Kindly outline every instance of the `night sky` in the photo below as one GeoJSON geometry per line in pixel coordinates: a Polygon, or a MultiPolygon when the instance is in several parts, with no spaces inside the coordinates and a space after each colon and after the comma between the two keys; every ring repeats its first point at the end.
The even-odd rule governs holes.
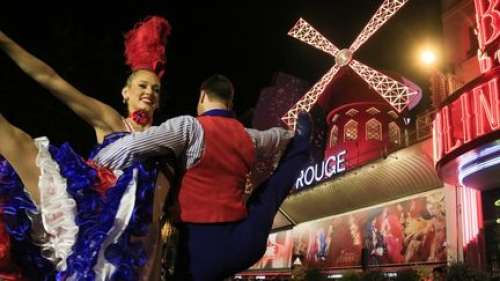
{"type": "MultiPolygon", "coordinates": [[[[340,48],[348,47],[381,4],[383,0],[362,0],[296,1],[290,0],[242,1],[162,1],[116,1],[118,6],[110,8],[106,1],[84,1],[66,6],[39,3],[34,6],[22,0],[0,8],[0,29],[28,50],[53,67],[58,73],[84,93],[97,98],[118,109],[122,108],[120,91],[128,73],[123,57],[123,35],[134,23],[148,15],[161,15],[169,20],[173,29],[167,48],[167,72],[163,81],[162,112],[160,120],[182,114],[194,114],[201,81],[215,73],[225,74],[234,82],[236,90],[235,108],[238,116],[244,116],[254,107],[261,89],[270,85],[275,72],[285,72],[306,80],[312,85],[333,65],[333,58],[288,36],[287,32],[301,16],[340,48]]],[[[54,143],[71,142],[80,152],[86,152],[95,142],[93,130],[69,110],[19,70],[4,54],[0,52],[0,110],[12,122],[34,136],[48,135],[54,143]]],[[[428,95],[427,76],[415,64],[415,47],[425,42],[439,40],[441,31],[440,20],[440,0],[411,0],[355,54],[355,58],[376,69],[398,72],[420,85],[428,95]]]]}

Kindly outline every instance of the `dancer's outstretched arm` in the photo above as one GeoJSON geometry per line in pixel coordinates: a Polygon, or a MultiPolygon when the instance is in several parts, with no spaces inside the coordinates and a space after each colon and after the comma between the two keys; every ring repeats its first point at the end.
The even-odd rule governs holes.
{"type": "Polygon", "coordinates": [[[101,102],[82,93],[66,81],[59,75],[48,65],[25,50],[1,31],[0,32],[0,48],[27,74],[73,110],[78,115],[95,129],[99,143],[106,134],[116,131],[120,131],[123,126],[120,114],[113,108],[101,102]]]}

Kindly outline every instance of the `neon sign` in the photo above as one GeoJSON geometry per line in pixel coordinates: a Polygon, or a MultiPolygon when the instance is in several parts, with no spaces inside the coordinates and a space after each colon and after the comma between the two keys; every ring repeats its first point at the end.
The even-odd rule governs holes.
{"type": "Polygon", "coordinates": [[[439,161],[443,156],[455,150],[465,144],[477,138],[500,129],[500,96],[498,76],[491,79],[477,86],[470,91],[463,93],[459,98],[448,105],[442,107],[436,114],[433,125],[434,158],[435,162],[439,161]]]}
{"type": "Polygon", "coordinates": [[[295,189],[301,189],[305,187],[332,177],[332,176],[346,171],[346,162],[345,158],[346,154],[346,149],[338,153],[333,155],[329,157],[324,161],[318,164],[312,165],[302,170],[300,175],[295,184],[295,189]]]}
{"type": "Polygon", "coordinates": [[[478,38],[480,50],[479,57],[479,61],[481,72],[484,73],[490,70],[494,65],[493,57],[495,56],[496,48],[492,52],[488,50],[490,46],[496,47],[493,45],[500,37],[500,0],[474,0],[476,11],[476,17],[478,29],[478,38]]]}

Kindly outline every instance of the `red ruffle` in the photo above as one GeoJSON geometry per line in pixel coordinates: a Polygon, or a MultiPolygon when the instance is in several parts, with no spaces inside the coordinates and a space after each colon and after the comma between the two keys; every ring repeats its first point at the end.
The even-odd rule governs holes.
{"type": "Polygon", "coordinates": [[[117,179],[113,172],[110,170],[104,167],[97,165],[94,161],[88,160],[86,163],[91,167],[95,169],[97,173],[98,181],[96,185],[94,187],[98,193],[102,196],[104,196],[107,190],[112,187],[115,186],[117,179]]]}
{"type": "Polygon", "coordinates": [[[11,281],[28,281],[23,277],[19,268],[13,263],[11,255],[11,247],[10,238],[4,224],[3,218],[0,214],[0,280],[11,281]]]}

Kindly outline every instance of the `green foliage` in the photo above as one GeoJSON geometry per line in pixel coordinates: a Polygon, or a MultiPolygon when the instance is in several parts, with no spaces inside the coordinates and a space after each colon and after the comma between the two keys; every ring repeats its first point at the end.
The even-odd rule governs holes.
{"type": "Polygon", "coordinates": [[[306,279],[306,271],[305,267],[301,266],[294,266],[291,273],[291,280],[296,281],[305,281],[306,279]]]}
{"type": "MultiPolygon", "coordinates": [[[[444,271],[445,275],[444,279],[433,279],[437,281],[493,281],[487,273],[479,271],[467,265],[460,263],[449,265],[444,271]]],[[[297,281],[324,281],[328,280],[324,274],[322,274],[319,268],[308,268],[300,266],[301,267],[295,267],[292,271],[292,280],[297,281]]],[[[385,281],[389,280],[384,275],[383,272],[377,271],[369,271],[364,273],[348,272],[343,274],[343,277],[338,281],[385,281]]],[[[427,277],[433,273],[427,271],[427,273],[421,276],[416,270],[410,269],[403,271],[399,271],[396,278],[390,280],[397,281],[413,281],[428,280],[423,277],[427,277]]],[[[438,278],[436,275],[434,278],[438,278]]]]}
{"type": "Polygon", "coordinates": [[[316,268],[308,268],[310,269],[306,270],[305,279],[307,281],[322,281],[326,280],[326,277],[321,273],[320,269],[316,268]]]}
{"type": "Polygon", "coordinates": [[[446,281],[486,281],[490,280],[488,274],[476,270],[466,265],[461,263],[456,263],[458,264],[453,264],[448,267],[446,277],[446,281]]]}
{"type": "Polygon", "coordinates": [[[378,271],[367,271],[363,276],[361,280],[364,281],[385,281],[385,278],[382,272],[378,271]]]}
{"type": "Polygon", "coordinates": [[[395,279],[395,281],[418,281],[420,280],[420,276],[418,272],[414,270],[410,269],[411,270],[400,271],[395,279]]]}
{"type": "Polygon", "coordinates": [[[339,280],[342,281],[361,281],[361,279],[360,275],[354,272],[349,272],[342,275],[344,276],[339,280]]]}

